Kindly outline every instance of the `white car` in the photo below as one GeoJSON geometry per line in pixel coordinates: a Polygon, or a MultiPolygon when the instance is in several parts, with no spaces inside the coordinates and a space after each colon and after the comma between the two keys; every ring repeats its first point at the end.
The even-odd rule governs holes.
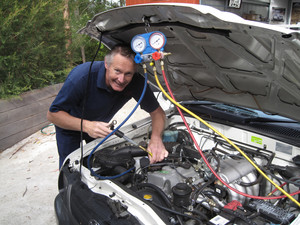
{"type": "MultiPolygon", "coordinates": [[[[146,39],[140,42],[146,46],[137,46],[137,59],[140,64],[146,63],[148,78],[152,85],[167,94],[172,106],[167,110],[167,122],[163,138],[169,156],[161,162],[150,165],[146,152],[126,141],[114,135],[106,139],[98,139],[84,146],[82,153],[80,148],[69,155],[60,171],[59,184],[59,193],[54,201],[58,224],[123,224],[140,224],[147,225],[170,224],[176,225],[213,224],[299,224],[300,148],[300,32],[271,25],[245,20],[236,15],[201,5],[168,3],[140,5],[117,8],[96,15],[80,32],[101,41],[109,48],[118,43],[131,44],[132,39],[138,34],[146,39]],[[163,42],[156,47],[161,51],[157,60],[153,60],[152,50],[145,50],[149,47],[155,47],[157,43],[148,43],[152,32],[160,33],[163,42]],[[164,74],[176,101],[171,98],[166,84],[164,74]],[[151,60],[157,68],[157,77],[150,64],[151,60]],[[183,112],[183,118],[178,114],[177,107],[183,112]],[[164,63],[164,70],[160,65],[161,59],[164,63]]],[[[151,119],[147,118],[119,129],[130,139],[146,148],[151,132],[151,119]]],[[[144,75],[141,65],[138,72],[144,75]]]]}

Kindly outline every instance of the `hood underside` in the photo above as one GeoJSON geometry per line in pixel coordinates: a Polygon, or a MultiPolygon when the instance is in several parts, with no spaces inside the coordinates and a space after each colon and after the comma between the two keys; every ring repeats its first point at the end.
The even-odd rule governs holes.
{"type": "MultiPolygon", "coordinates": [[[[165,58],[165,70],[170,86],[177,101],[186,100],[207,100],[248,107],[288,117],[300,121],[300,47],[299,32],[272,25],[245,20],[236,15],[218,10],[208,6],[189,4],[173,4],[156,4],[138,5],[118,8],[98,14],[79,32],[99,40],[102,32],[102,41],[109,49],[118,43],[126,43],[130,44],[131,40],[135,35],[154,31],[162,31],[168,39],[164,51],[172,53],[165,58]]],[[[165,87],[162,77],[160,76],[161,85],[165,87]]],[[[148,72],[152,75],[152,70],[148,66],[148,72]]],[[[150,81],[154,81],[153,76],[149,76],[150,81]]]]}

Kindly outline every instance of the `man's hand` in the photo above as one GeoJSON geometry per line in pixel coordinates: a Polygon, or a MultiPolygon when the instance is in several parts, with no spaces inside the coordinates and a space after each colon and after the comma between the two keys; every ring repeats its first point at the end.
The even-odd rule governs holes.
{"type": "MultiPolygon", "coordinates": [[[[63,111],[53,112],[48,111],[47,116],[48,120],[58,126],[64,129],[78,131],[82,130],[81,129],[81,119],[70,115],[69,113],[63,111]]],[[[83,120],[83,131],[93,138],[102,138],[108,135],[111,131],[109,128],[109,123],[94,121],[83,120]]]]}
{"type": "Polygon", "coordinates": [[[104,122],[90,121],[85,120],[83,123],[83,129],[90,137],[95,138],[103,138],[107,136],[111,131],[109,127],[110,126],[109,123],[104,122]]]}
{"type": "Polygon", "coordinates": [[[161,139],[162,138],[151,138],[151,139],[148,146],[147,150],[152,153],[152,158],[149,154],[150,164],[161,161],[166,157],[168,156],[168,151],[166,150],[164,145],[161,139]]]}
{"type": "Polygon", "coordinates": [[[148,151],[152,153],[152,157],[150,156],[149,156],[151,164],[156,162],[161,161],[166,157],[168,156],[168,153],[164,146],[163,142],[162,141],[162,135],[164,130],[165,120],[165,114],[160,105],[157,109],[150,113],[150,114],[152,121],[152,130],[151,139],[148,146],[148,151]]]}

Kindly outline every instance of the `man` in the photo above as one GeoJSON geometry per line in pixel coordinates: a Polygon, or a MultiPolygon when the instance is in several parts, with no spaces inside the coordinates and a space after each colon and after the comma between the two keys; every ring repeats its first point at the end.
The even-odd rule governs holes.
{"type": "MultiPolygon", "coordinates": [[[[91,62],[85,63],[76,67],[71,71],[62,88],[53,102],[47,114],[48,120],[54,124],[56,129],[56,136],[61,168],[64,160],[70,153],[80,147],[80,138],[81,122],[83,103],[86,95],[85,113],[83,120],[83,139],[89,142],[97,138],[102,138],[108,135],[111,131],[109,127],[109,122],[118,110],[129,100],[133,97],[137,100],[140,98],[144,84],[144,78],[136,73],[136,66],[134,62],[134,54],[129,47],[121,45],[116,45],[106,57],[104,62],[96,61],[94,62],[90,72],[90,79],[88,76],[91,62]],[[89,85],[87,90],[88,79],[89,85]]],[[[162,142],[162,134],[165,122],[165,114],[148,86],[145,95],[140,105],[141,108],[149,112],[152,120],[152,135],[147,150],[152,153],[152,157],[148,156],[151,164],[163,160],[168,154],[162,142]]]]}

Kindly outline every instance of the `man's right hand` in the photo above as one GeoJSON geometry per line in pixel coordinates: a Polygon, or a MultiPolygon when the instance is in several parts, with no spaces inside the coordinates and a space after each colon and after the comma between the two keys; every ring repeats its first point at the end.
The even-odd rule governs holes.
{"type": "MultiPolygon", "coordinates": [[[[78,131],[82,130],[81,129],[81,119],[70,115],[69,113],[63,111],[53,112],[48,111],[47,116],[48,120],[54,124],[64,129],[78,131]]],[[[93,138],[102,138],[108,135],[111,131],[109,127],[109,123],[103,122],[93,121],[83,120],[83,132],[88,133],[89,136],[93,138]]]]}
{"type": "Polygon", "coordinates": [[[84,120],[83,123],[83,131],[87,133],[88,133],[89,136],[93,138],[103,138],[107,136],[111,132],[110,127],[109,129],[110,124],[105,122],[91,121],[84,120]]]}

